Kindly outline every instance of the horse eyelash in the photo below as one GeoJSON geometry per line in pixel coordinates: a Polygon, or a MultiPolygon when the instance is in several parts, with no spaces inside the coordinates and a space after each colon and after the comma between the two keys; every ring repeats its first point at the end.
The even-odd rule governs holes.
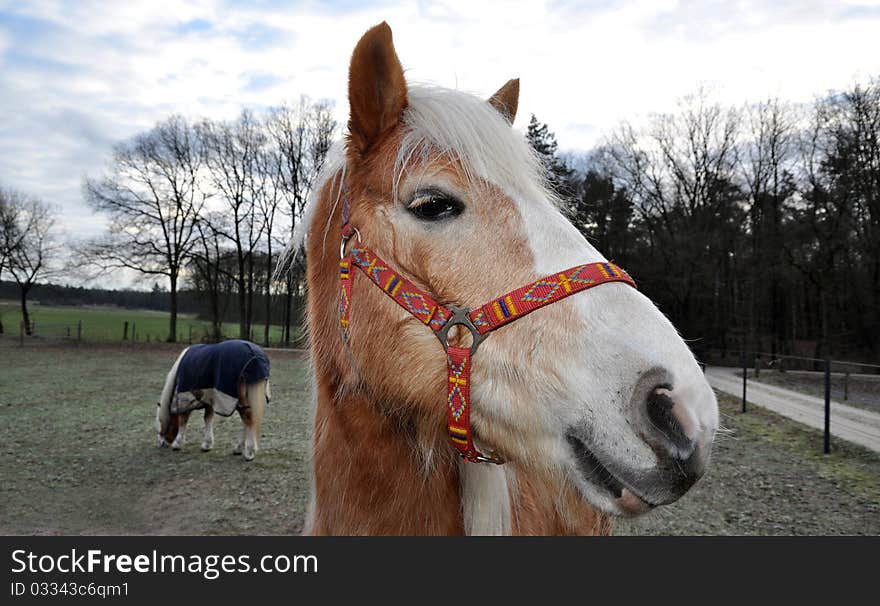
{"type": "Polygon", "coordinates": [[[445,199],[458,203],[463,209],[464,205],[459,198],[440,189],[434,188],[419,190],[413,194],[406,206],[409,209],[415,209],[425,204],[434,199],[445,199]]]}

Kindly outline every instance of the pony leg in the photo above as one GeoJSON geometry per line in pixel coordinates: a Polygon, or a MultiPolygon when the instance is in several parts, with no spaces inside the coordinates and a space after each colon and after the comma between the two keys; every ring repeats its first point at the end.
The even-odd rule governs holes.
{"type": "Polygon", "coordinates": [[[252,460],[258,451],[258,444],[261,431],[261,427],[266,403],[267,381],[260,382],[247,386],[247,400],[249,407],[245,412],[243,419],[245,423],[245,441],[243,455],[246,461],[252,460]]]}
{"type": "Polygon", "coordinates": [[[240,455],[244,452],[245,448],[245,444],[247,436],[247,422],[246,418],[248,414],[248,409],[237,409],[242,422],[242,431],[240,440],[237,445],[233,450],[233,455],[240,455]]]}
{"type": "Polygon", "coordinates": [[[212,407],[206,405],[204,415],[204,424],[203,441],[200,449],[204,452],[210,451],[213,447],[214,439],[213,427],[214,419],[214,412],[212,407]]]}
{"type": "Polygon", "coordinates": [[[184,444],[187,425],[190,413],[186,412],[179,415],[179,425],[178,432],[171,446],[173,450],[180,450],[184,444]]]}

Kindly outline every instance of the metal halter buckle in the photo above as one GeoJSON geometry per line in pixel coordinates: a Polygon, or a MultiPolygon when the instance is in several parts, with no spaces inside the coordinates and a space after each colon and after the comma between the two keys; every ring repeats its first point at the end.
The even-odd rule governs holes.
{"type": "Polygon", "coordinates": [[[439,331],[434,333],[440,341],[445,351],[448,351],[449,346],[448,337],[449,330],[456,325],[461,325],[468,329],[472,336],[472,342],[469,353],[473,356],[481,342],[485,339],[487,335],[481,334],[473,323],[469,315],[471,310],[467,308],[461,308],[450,304],[449,309],[454,313],[439,331]]]}
{"type": "MultiPolygon", "coordinates": [[[[351,235],[342,237],[340,247],[340,259],[345,259],[345,248],[348,242],[351,238],[351,235]]],[[[362,239],[361,235],[359,231],[356,227],[352,227],[353,234],[356,235],[358,243],[362,243],[362,239]]]]}

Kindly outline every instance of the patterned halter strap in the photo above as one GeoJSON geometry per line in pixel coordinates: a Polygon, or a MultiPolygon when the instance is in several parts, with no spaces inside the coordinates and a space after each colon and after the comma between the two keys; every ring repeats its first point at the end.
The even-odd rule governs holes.
{"type": "Polygon", "coordinates": [[[353,278],[352,267],[356,267],[395,302],[434,332],[447,354],[447,427],[450,441],[466,462],[505,463],[498,455],[482,455],[475,446],[470,421],[470,381],[471,359],[488,333],[526,315],[535,310],[561,300],[571,295],[605,283],[622,282],[635,288],[635,283],[625,271],[611,263],[604,262],[579,265],[539,279],[490,301],[475,309],[442,305],[399,273],[372,251],[361,245],[360,233],[349,222],[349,197],[346,191],[342,210],[343,220],[340,269],[341,287],[339,314],[343,342],[348,342],[353,278]],[[448,332],[456,324],[468,330],[473,338],[470,348],[449,345],[448,332]],[[347,243],[356,233],[358,242],[345,254],[347,243]]]}

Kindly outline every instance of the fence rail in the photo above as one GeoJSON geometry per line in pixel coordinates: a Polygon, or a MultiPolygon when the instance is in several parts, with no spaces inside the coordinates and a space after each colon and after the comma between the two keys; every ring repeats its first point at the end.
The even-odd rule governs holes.
{"type": "MultiPolygon", "coordinates": [[[[842,367],[856,367],[866,369],[869,374],[880,374],[880,364],[868,363],[845,360],[792,355],[759,351],[713,348],[702,349],[694,348],[698,354],[708,354],[699,357],[715,357],[710,355],[719,353],[722,360],[729,357],[740,358],[744,353],[755,360],[766,361],[768,366],[779,367],[784,366],[786,361],[801,362],[809,362],[823,370],[825,362],[830,359],[833,366],[842,367]]],[[[793,365],[787,369],[795,369],[793,365]]]]}
{"type": "MultiPolygon", "coordinates": [[[[781,372],[786,372],[784,365],[787,360],[812,363],[815,371],[821,372],[823,376],[824,416],[823,450],[825,454],[831,453],[831,384],[832,370],[835,366],[845,369],[839,372],[844,378],[844,401],[848,401],[849,393],[849,382],[852,368],[866,369],[865,375],[880,375],[880,365],[846,360],[837,360],[829,358],[819,358],[778,354],[757,351],[727,350],[711,348],[703,351],[721,353],[723,358],[731,354],[739,357],[739,367],[742,373],[742,412],[747,413],[748,376],[750,368],[754,368],[754,375],[756,379],[760,377],[762,362],[766,361],[766,369],[773,368],[781,372]]],[[[706,363],[700,362],[701,366],[705,372],[706,363]]]]}

